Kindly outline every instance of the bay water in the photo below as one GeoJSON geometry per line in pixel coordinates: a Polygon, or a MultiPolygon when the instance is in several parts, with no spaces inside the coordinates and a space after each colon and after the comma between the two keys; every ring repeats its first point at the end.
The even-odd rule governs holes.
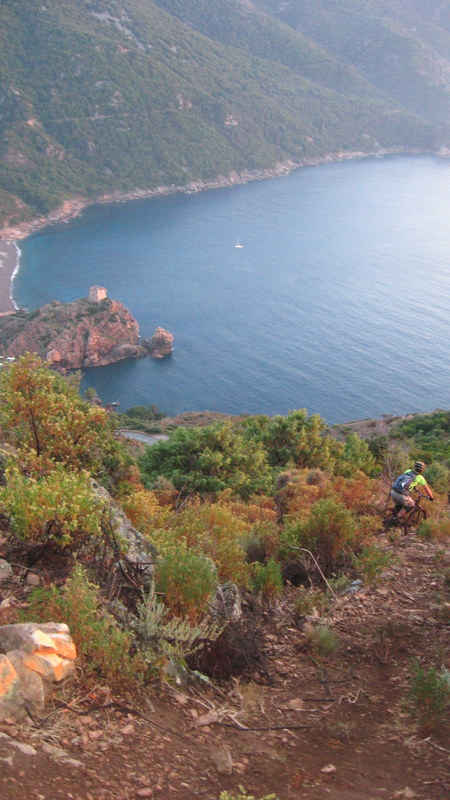
{"type": "Polygon", "coordinates": [[[116,204],[92,206],[72,222],[50,226],[21,241],[21,265],[13,286],[15,303],[31,310],[55,299],[66,303],[87,295],[90,285],[106,286],[109,296],[124,303],[138,320],[142,337],[149,337],[158,325],[175,335],[173,356],[163,360],[131,359],[101,368],[83,370],[82,388],[94,387],[104,402],[119,402],[121,411],[133,405],[156,405],[167,414],[207,410],[236,414],[245,413],[284,414],[297,407],[320,413],[329,423],[450,407],[450,160],[429,156],[391,156],[327,164],[299,170],[287,176],[188,195],[182,194],[116,204]]]}

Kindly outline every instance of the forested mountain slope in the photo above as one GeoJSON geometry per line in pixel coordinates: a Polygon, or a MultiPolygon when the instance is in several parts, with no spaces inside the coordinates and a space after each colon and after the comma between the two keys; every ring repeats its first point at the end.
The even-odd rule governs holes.
{"type": "MultiPolygon", "coordinates": [[[[371,76],[337,48],[334,54],[325,34],[331,24],[325,16],[323,30],[301,33],[264,11],[278,11],[276,3],[244,3],[233,0],[151,2],[147,0],[49,0],[43,4],[28,0],[8,0],[0,5],[0,221],[14,222],[53,210],[66,198],[77,195],[92,199],[116,191],[124,192],[212,179],[237,171],[266,169],[289,159],[301,163],[331,152],[373,151],[379,148],[434,149],[447,145],[447,132],[434,108],[440,106],[444,115],[444,88],[437,88],[431,111],[398,100],[387,81],[371,85],[371,76]]],[[[441,53],[441,65],[444,75],[446,42],[449,35],[442,18],[427,26],[428,52],[441,53]]],[[[408,95],[421,85],[423,72],[421,65],[405,77],[408,95]]],[[[418,1],[413,5],[417,16],[421,13],[418,1]]],[[[300,18],[285,20],[300,24],[300,18]]]]}
{"type": "Polygon", "coordinates": [[[404,107],[424,118],[449,125],[450,119],[450,5],[440,0],[313,0],[286,0],[256,0],[255,5],[271,13],[303,35],[311,37],[331,54],[351,65],[373,85],[387,93],[404,107]]]}

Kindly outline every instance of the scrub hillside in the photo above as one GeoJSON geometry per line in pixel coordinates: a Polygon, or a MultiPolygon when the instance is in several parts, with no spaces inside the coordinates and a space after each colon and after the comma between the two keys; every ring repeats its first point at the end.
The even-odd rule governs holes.
{"type": "Polygon", "coordinates": [[[162,418],[156,407],[135,407],[122,417],[102,408],[95,396],[79,397],[77,376],[63,377],[30,353],[0,368],[0,647],[6,626],[21,622],[67,624],[78,653],[74,675],[48,694],[44,706],[17,717],[4,707],[6,685],[0,684],[0,741],[2,798],[79,795],[80,773],[88,797],[124,800],[128,797],[251,799],[275,795],[280,800],[361,797],[383,790],[387,797],[416,797],[439,800],[447,794],[448,713],[450,697],[448,634],[450,589],[449,412],[441,411],[390,422],[382,431],[367,423],[368,440],[342,425],[330,430],[319,416],[299,410],[271,418],[264,415],[211,421],[190,415],[185,428],[162,418]],[[436,500],[425,504],[427,518],[406,529],[382,526],[392,477],[422,458],[436,500]],[[113,431],[141,420],[165,431],[166,438],[150,447],[118,440],[113,431]]]}

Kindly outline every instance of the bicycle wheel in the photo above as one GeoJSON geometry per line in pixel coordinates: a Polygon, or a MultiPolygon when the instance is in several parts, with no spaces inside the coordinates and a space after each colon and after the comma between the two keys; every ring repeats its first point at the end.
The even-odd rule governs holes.
{"type": "Polygon", "coordinates": [[[420,507],[416,507],[408,514],[406,518],[403,526],[406,534],[417,528],[423,520],[425,520],[427,516],[426,511],[420,507]]]}
{"type": "Polygon", "coordinates": [[[383,525],[386,530],[393,527],[397,526],[399,524],[396,516],[393,509],[391,508],[384,514],[383,519],[383,525]]]}

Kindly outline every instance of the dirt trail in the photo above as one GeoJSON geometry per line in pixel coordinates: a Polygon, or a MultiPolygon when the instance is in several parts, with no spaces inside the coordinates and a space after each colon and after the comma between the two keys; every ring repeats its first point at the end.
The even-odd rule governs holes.
{"type": "Polygon", "coordinates": [[[43,724],[1,724],[1,731],[36,748],[35,756],[17,750],[9,739],[0,738],[0,797],[5,800],[58,800],[63,797],[78,800],[128,800],[143,797],[165,800],[218,800],[221,789],[237,793],[239,784],[258,798],[272,791],[282,800],[396,800],[442,800],[450,796],[450,727],[442,725],[425,738],[418,735],[417,725],[405,704],[410,686],[411,660],[415,657],[426,667],[445,663],[449,669],[450,546],[423,542],[413,535],[392,542],[379,537],[395,557],[378,587],[366,587],[337,597],[328,617],[340,639],[340,650],[323,660],[305,647],[309,622],[295,620],[292,611],[296,590],[289,590],[281,603],[263,615],[260,624],[264,639],[264,665],[251,682],[236,681],[219,691],[152,686],[142,698],[120,698],[119,702],[137,711],[137,715],[119,707],[89,708],[113,700],[100,685],[91,698],[82,697],[76,683],[64,688],[64,699],[84,715],[56,707],[43,724]],[[48,745],[62,748],[73,763],[58,762],[48,745]]]}

